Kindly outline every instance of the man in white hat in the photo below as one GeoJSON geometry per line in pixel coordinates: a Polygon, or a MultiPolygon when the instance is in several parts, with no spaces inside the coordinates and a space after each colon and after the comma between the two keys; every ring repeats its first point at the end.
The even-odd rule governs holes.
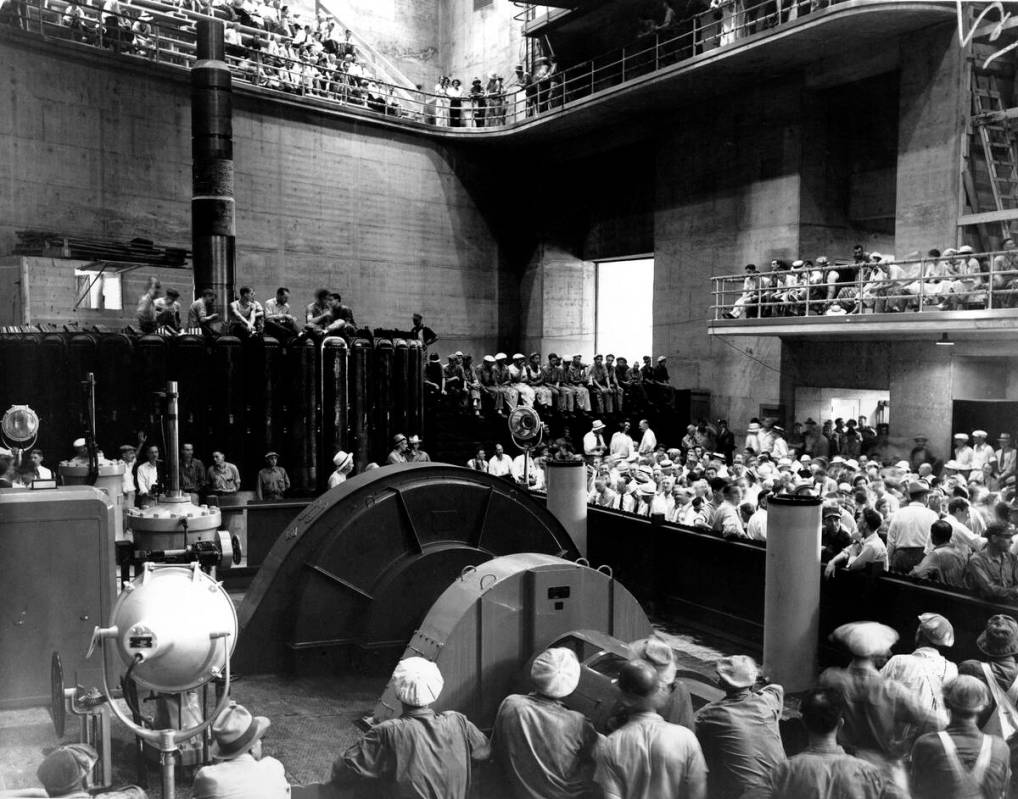
{"type": "Polygon", "coordinates": [[[888,560],[891,571],[908,573],[921,562],[930,539],[931,525],[939,519],[938,514],[926,506],[925,501],[930,489],[928,484],[915,479],[905,487],[909,497],[909,504],[900,508],[893,514],[888,530],[887,539],[888,560]]]}
{"type": "Polygon", "coordinates": [[[715,666],[720,687],[726,692],[724,697],[703,707],[696,715],[696,733],[709,769],[709,795],[720,797],[741,796],[747,791],[767,784],[771,771],[786,759],[778,725],[783,709],[784,690],[774,683],[756,689],[759,670],[753,658],[742,655],[721,658],[715,666]]]}
{"type": "MultiPolygon", "coordinates": [[[[491,397],[496,414],[504,417],[506,413],[505,407],[508,394],[508,388],[500,383],[500,373],[494,356],[489,354],[483,356],[481,365],[477,375],[480,388],[491,397]]],[[[515,401],[511,404],[514,408],[515,401]]]]}
{"type": "Polygon", "coordinates": [[[886,777],[903,790],[907,791],[903,760],[920,734],[941,728],[938,718],[932,708],[922,706],[913,692],[900,683],[881,677],[873,660],[887,655],[899,637],[891,627],[874,622],[853,622],[838,627],[829,638],[843,646],[851,653],[853,659],[847,668],[828,668],[820,675],[819,686],[837,690],[846,701],[845,722],[838,735],[838,742],[861,758],[879,767],[886,777]]]}
{"type": "Polygon", "coordinates": [[[600,420],[595,420],[592,425],[591,430],[584,435],[583,440],[583,450],[588,462],[595,457],[602,458],[608,450],[608,445],[605,436],[606,425],[600,420]]]}
{"type": "Polygon", "coordinates": [[[264,455],[266,466],[258,472],[256,484],[256,495],[259,500],[281,500],[290,486],[290,482],[286,469],[278,465],[279,457],[278,452],[270,451],[264,455]]]}
{"type": "Polygon", "coordinates": [[[408,460],[412,463],[423,463],[432,462],[429,454],[421,449],[422,439],[417,433],[409,437],[410,450],[408,454],[408,460]]]}
{"type": "Polygon", "coordinates": [[[675,652],[667,641],[655,634],[649,637],[632,642],[629,647],[635,657],[645,661],[656,669],[666,698],[658,712],[665,721],[685,727],[691,731],[695,729],[694,715],[691,694],[683,682],[677,678],[677,664],[675,652]]]}
{"type": "Polygon", "coordinates": [[[68,465],[73,466],[89,466],[89,457],[88,450],[85,438],[81,437],[74,440],[72,446],[74,450],[74,455],[68,460],[68,465]]]}
{"type": "Polygon", "coordinates": [[[955,639],[953,627],[948,619],[937,613],[923,613],[918,616],[918,626],[915,637],[916,649],[910,654],[894,655],[879,672],[886,679],[896,680],[912,690],[922,706],[931,707],[939,716],[945,726],[948,720],[947,709],[944,703],[943,688],[958,675],[957,665],[944,657],[940,650],[952,647],[955,639]]]}
{"type": "Polygon", "coordinates": [[[984,464],[993,462],[995,455],[993,447],[987,443],[987,431],[980,429],[972,431],[972,454],[971,461],[973,471],[980,471],[984,464]]]}
{"type": "Polygon", "coordinates": [[[353,468],[353,458],[352,454],[340,449],[334,456],[333,461],[335,469],[330,475],[328,481],[328,487],[331,489],[345,482],[353,468]]]}
{"type": "Polygon", "coordinates": [[[705,799],[707,795],[707,768],[702,751],[695,735],[688,729],[665,721],[658,712],[666,698],[661,688],[659,675],[654,667],[642,660],[631,660],[619,672],[618,684],[627,713],[627,722],[600,743],[595,751],[595,781],[601,788],[606,799],[705,799]]]}
{"type": "Polygon", "coordinates": [[[287,799],[290,795],[290,788],[285,778],[284,767],[279,761],[262,753],[262,738],[272,723],[266,717],[254,716],[242,706],[232,702],[212,724],[213,743],[210,749],[215,764],[201,768],[195,776],[192,792],[193,799],[232,799],[237,796],[249,799],[287,799]]]}
{"type": "Polygon", "coordinates": [[[398,433],[393,438],[393,447],[386,459],[386,465],[399,464],[407,463],[408,439],[404,434],[398,433]]]}
{"type": "Polygon", "coordinates": [[[533,408],[537,392],[530,385],[529,374],[527,368],[527,360],[525,355],[521,353],[515,353],[512,359],[512,363],[507,366],[511,387],[517,392],[520,404],[528,408],[533,408]]]}
{"type": "Polygon", "coordinates": [[[950,723],[944,731],[924,735],[916,741],[911,754],[911,785],[914,799],[935,799],[966,796],[997,797],[1008,795],[1011,756],[1009,746],[999,736],[983,734],[977,724],[977,719],[989,703],[990,699],[986,686],[975,677],[963,675],[945,685],[944,701],[950,713],[950,723]]]}
{"type": "Polygon", "coordinates": [[[492,750],[517,799],[576,799],[590,794],[593,788],[593,751],[600,737],[582,713],[567,708],[561,701],[576,689],[580,678],[580,666],[575,654],[567,648],[551,648],[538,655],[531,666],[530,677],[534,690],[526,695],[512,694],[504,699],[497,712],[492,734],[492,750]]]}
{"type": "Polygon", "coordinates": [[[442,797],[446,799],[468,799],[471,780],[471,762],[489,759],[491,749],[485,736],[463,714],[453,711],[436,712],[429,707],[441,694],[444,682],[437,665],[421,657],[409,657],[399,662],[390,681],[397,697],[403,706],[402,716],[375,725],[344,752],[333,765],[332,781],[338,788],[366,779],[378,782],[381,795],[397,797],[442,797]]]}
{"type": "Polygon", "coordinates": [[[954,460],[958,465],[957,469],[967,472],[973,468],[973,449],[968,443],[969,438],[968,434],[959,432],[953,436],[954,442],[954,460]]]}

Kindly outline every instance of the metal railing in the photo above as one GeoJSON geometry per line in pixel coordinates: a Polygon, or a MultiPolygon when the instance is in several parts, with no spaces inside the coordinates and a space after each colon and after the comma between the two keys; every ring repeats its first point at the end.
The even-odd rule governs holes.
{"type": "MultiPolygon", "coordinates": [[[[533,74],[467,87],[446,87],[429,93],[382,81],[360,64],[350,72],[340,61],[321,56],[317,47],[296,46],[290,36],[228,21],[227,57],[237,79],[269,89],[341,103],[403,120],[464,130],[501,127],[562,110],[575,102],[681,62],[793,23],[806,16],[821,14],[841,0],[729,0],[708,11],[664,27],[652,27],[633,44],[561,70],[549,63],[539,63],[533,74]]],[[[55,0],[8,0],[3,7],[4,21],[48,38],[69,39],[185,68],[195,58],[195,20],[205,17],[195,0],[180,0],[180,5],[148,0],[121,3],[121,14],[107,14],[92,6],[55,0]],[[142,31],[135,29],[140,12],[151,14],[152,19],[142,31]]]]}
{"type": "Polygon", "coordinates": [[[807,261],[801,268],[783,264],[769,271],[711,277],[713,304],[708,317],[715,320],[745,320],[751,323],[760,318],[800,317],[831,317],[863,314],[971,310],[997,310],[1018,308],[1018,249],[977,253],[947,253],[941,256],[898,261],[858,262],[843,260],[818,266],[807,261]]]}

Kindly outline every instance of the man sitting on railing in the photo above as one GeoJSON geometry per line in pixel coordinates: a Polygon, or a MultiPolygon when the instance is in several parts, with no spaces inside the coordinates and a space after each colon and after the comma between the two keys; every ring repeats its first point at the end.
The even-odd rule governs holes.
{"type": "Polygon", "coordinates": [[[734,303],[731,310],[724,313],[725,318],[734,319],[741,318],[744,314],[748,317],[757,317],[760,311],[757,296],[760,279],[755,264],[747,264],[745,268],[745,277],[743,281],[743,293],[734,303]]]}

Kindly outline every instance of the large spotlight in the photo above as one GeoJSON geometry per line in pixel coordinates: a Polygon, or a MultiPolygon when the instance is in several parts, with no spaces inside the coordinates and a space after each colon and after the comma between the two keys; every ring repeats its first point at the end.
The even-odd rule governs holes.
{"type": "Polygon", "coordinates": [[[23,449],[28,447],[38,434],[39,426],[39,417],[28,405],[14,405],[5,412],[0,423],[0,430],[8,444],[23,449]]]}

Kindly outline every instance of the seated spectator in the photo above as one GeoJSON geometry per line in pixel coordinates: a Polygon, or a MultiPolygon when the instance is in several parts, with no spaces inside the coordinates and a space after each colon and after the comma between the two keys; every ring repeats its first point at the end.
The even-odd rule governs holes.
{"type": "Polygon", "coordinates": [[[521,405],[528,408],[533,408],[537,394],[530,385],[526,363],[526,357],[521,353],[515,353],[512,359],[512,363],[507,364],[510,385],[516,392],[521,405]]]}
{"type": "Polygon", "coordinates": [[[268,718],[260,716],[253,717],[247,709],[232,702],[212,724],[213,741],[210,751],[215,763],[200,769],[195,776],[191,796],[195,799],[218,799],[243,796],[252,799],[287,799],[290,795],[290,787],[286,780],[283,766],[277,759],[262,754],[262,739],[272,723],[268,718]]]}
{"type": "Polygon", "coordinates": [[[426,394],[429,398],[443,397],[446,396],[445,383],[445,373],[441,363],[440,355],[436,351],[429,354],[424,371],[424,387],[426,394]]]}
{"type": "Polygon", "coordinates": [[[967,586],[982,598],[993,601],[1013,601],[1018,598],[1018,558],[1010,552],[1011,542],[1015,532],[1014,528],[1004,523],[994,522],[987,526],[985,533],[986,543],[985,547],[971,556],[968,562],[965,580],[967,586]]]}
{"type": "Polygon", "coordinates": [[[914,745],[911,758],[912,795],[917,799],[939,799],[946,796],[966,796],[995,797],[1007,795],[1012,777],[1010,765],[1011,752],[1008,746],[999,736],[982,734],[975,721],[990,702],[987,689],[978,679],[970,676],[961,676],[945,685],[944,700],[950,712],[950,722],[944,731],[922,735],[914,745]]]}
{"type": "MultiPolygon", "coordinates": [[[[58,747],[48,754],[38,768],[36,775],[48,797],[85,797],[94,796],[106,799],[144,799],[148,795],[140,788],[134,785],[111,791],[89,792],[90,776],[100,757],[93,747],[87,744],[78,743],[58,747]]],[[[3,792],[3,796],[17,796],[18,792],[3,792]]],[[[26,796],[39,795],[32,791],[22,794],[26,796]]]]}
{"type": "Polygon", "coordinates": [[[817,797],[851,797],[855,799],[899,799],[903,796],[892,783],[888,782],[879,769],[863,760],[850,755],[838,744],[837,737],[844,720],[845,700],[838,691],[826,687],[810,690],[803,698],[800,707],[801,716],[809,741],[807,748],[802,752],[777,765],[770,773],[765,784],[754,788],[743,795],[742,799],[813,799],[817,797]]]}
{"type": "MultiPolygon", "coordinates": [[[[883,520],[880,514],[872,508],[864,506],[859,513],[857,530],[850,534],[852,543],[831,559],[825,569],[825,577],[832,577],[838,567],[844,564],[845,571],[855,571],[874,566],[880,573],[887,570],[887,550],[878,533],[881,528],[883,520]]],[[[825,519],[830,518],[833,523],[834,515],[833,511],[829,516],[825,512],[825,519]]],[[[837,517],[840,521],[840,508],[837,517]]]]}
{"type": "Polygon", "coordinates": [[[946,659],[940,650],[952,647],[955,641],[953,626],[945,617],[934,613],[919,614],[919,623],[915,637],[916,648],[911,654],[894,656],[885,664],[880,673],[884,678],[898,681],[913,691],[921,705],[929,707],[940,715],[942,724],[946,725],[948,720],[946,707],[943,702],[943,688],[959,674],[956,664],[946,659]]]}
{"type": "Polygon", "coordinates": [[[475,456],[467,462],[466,466],[471,469],[483,472],[488,472],[488,461],[484,449],[479,449],[475,452],[475,456]]]}
{"type": "Polygon", "coordinates": [[[496,443],[495,448],[495,453],[489,461],[488,464],[487,472],[493,476],[500,477],[506,477],[511,476],[512,464],[512,460],[508,455],[504,453],[504,449],[501,443],[496,443]]]}
{"type": "Polygon", "coordinates": [[[189,309],[187,326],[189,330],[200,328],[204,335],[216,335],[221,329],[221,321],[218,313],[212,313],[216,297],[215,292],[210,289],[204,289],[201,294],[191,305],[189,309]]]}
{"type": "Polygon", "coordinates": [[[139,328],[143,333],[154,333],[157,328],[157,313],[156,300],[162,295],[161,282],[153,276],[148,279],[146,290],[139,299],[136,313],[136,317],[139,328]]]}
{"type": "Polygon", "coordinates": [[[255,292],[249,287],[240,287],[238,299],[229,304],[230,318],[230,334],[242,338],[246,338],[261,334],[264,322],[264,311],[261,305],[255,298],[255,292]]]}
{"type": "Polygon", "coordinates": [[[657,712],[664,700],[657,671],[645,661],[633,660],[624,665],[620,671],[618,683],[628,718],[625,724],[600,742],[595,752],[595,780],[607,799],[628,799],[632,797],[653,797],[657,799],[705,799],[707,792],[707,767],[696,736],[686,728],[665,722],[657,712]]]}
{"type": "Polygon", "coordinates": [[[437,665],[420,657],[410,657],[400,661],[393,674],[392,683],[396,696],[404,708],[400,717],[385,721],[371,728],[334,763],[331,783],[340,789],[370,780],[379,786],[380,793],[387,796],[442,797],[446,799],[466,799],[470,793],[472,762],[487,760],[491,751],[487,739],[463,714],[453,711],[437,713],[429,707],[441,695],[443,679],[437,665]]]}
{"type": "Polygon", "coordinates": [[[156,324],[157,328],[165,327],[174,332],[179,332],[181,328],[179,293],[176,289],[170,288],[166,290],[165,297],[157,298],[154,302],[154,308],[156,316],[156,324]]]}
{"type": "Polygon", "coordinates": [[[308,304],[305,309],[305,322],[309,325],[313,323],[315,319],[329,312],[330,308],[329,298],[331,293],[328,288],[321,288],[315,291],[313,302],[308,304]]]}
{"type": "Polygon", "coordinates": [[[348,339],[354,335],[355,323],[352,311],[349,307],[342,303],[342,296],[337,292],[332,292],[328,294],[326,311],[310,320],[309,324],[305,327],[305,331],[318,336],[338,335],[348,339]]]}
{"type": "Polygon", "coordinates": [[[933,580],[952,587],[965,587],[966,558],[959,549],[951,545],[953,531],[951,524],[944,520],[939,520],[931,526],[931,540],[932,548],[918,565],[911,570],[910,576],[933,580]]]}
{"type": "Polygon", "coordinates": [[[726,483],[721,490],[722,500],[718,506],[712,522],[712,529],[714,533],[730,539],[746,537],[738,507],[741,502],[741,490],[736,483],[726,483]]]}
{"type": "Polygon", "coordinates": [[[278,287],[275,296],[266,302],[264,310],[264,321],[266,333],[278,339],[281,343],[285,343],[300,333],[300,328],[289,304],[290,290],[285,287],[278,287]]]}
{"type": "Polygon", "coordinates": [[[517,799],[569,799],[588,795],[592,792],[593,752],[600,737],[582,713],[566,708],[561,701],[575,690],[579,683],[580,667],[575,654],[568,648],[551,648],[538,655],[531,666],[530,679],[535,690],[528,695],[512,694],[502,701],[497,713],[492,734],[492,750],[517,799]]]}
{"type": "Polygon", "coordinates": [[[427,463],[432,461],[429,454],[420,447],[424,440],[418,435],[412,434],[409,439],[410,450],[407,454],[408,462],[415,463],[427,463]]]}
{"type": "Polygon", "coordinates": [[[772,771],[786,760],[778,725],[783,710],[784,692],[781,686],[772,684],[755,689],[759,672],[756,664],[751,657],[739,655],[720,659],[717,664],[717,674],[720,686],[725,692],[725,697],[703,707],[696,715],[696,733],[707,763],[710,796],[741,796],[747,791],[767,785],[772,771]]]}

